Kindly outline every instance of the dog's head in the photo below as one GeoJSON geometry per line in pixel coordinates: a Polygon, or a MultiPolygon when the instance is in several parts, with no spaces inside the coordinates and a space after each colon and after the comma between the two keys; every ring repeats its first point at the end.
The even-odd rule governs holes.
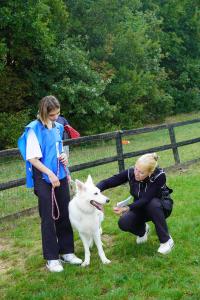
{"type": "Polygon", "coordinates": [[[77,193],[79,194],[81,199],[86,202],[93,206],[97,209],[102,211],[103,209],[103,205],[109,202],[109,198],[102,194],[100,191],[94,184],[91,176],[89,175],[86,182],[84,183],[78,180],[76,180],[77,193]]]}

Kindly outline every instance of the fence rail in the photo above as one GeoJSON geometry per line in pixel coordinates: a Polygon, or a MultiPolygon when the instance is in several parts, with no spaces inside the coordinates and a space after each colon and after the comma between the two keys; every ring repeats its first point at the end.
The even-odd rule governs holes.
{"type": "MultiPolygon", "coordinates": [[[[109,157],[99,159],[88,162],[70,166],[70,172],[80,171],[81,170],[117,161],[118,165],[119,171],[125,170],[125,159],[135,157],[150,152],[155,152],[169,150],[171,149],[173,156],[175,166],[180,165],[181,162],[178,149],[180,147],[200,142],[200,137],[186,140],[179,142],[176,141],[175,131],[174,128],[178,127],[192,124],[196,123],[200,123],[200,118],[191,120],[182,122],[180,122],[160,125],[129,130],[123,130],[111,132],[88,136],[82,137],[75,139],[69,139],[64,141],[64,145],[79,145],[83,143],[99,141],[104,140],[115,139],[116,143],[116,155],[109,157]],[[122,138],[125,136],[135,135],[163,130],[164,129],[168,130],[170,141],[170,143],[164,145],[136,151],[128,152],[124,153],[123,149],[122,138]]],[[[2,183],[0,183],[0,191],[24,185],[25,183],[25,178],[18,179],[2,183]]],[[[12,149],[0,151],[0,158],[5,157],[19,157],[20,155],[19,150],[15,148],[16,149],[12,149]]]]}

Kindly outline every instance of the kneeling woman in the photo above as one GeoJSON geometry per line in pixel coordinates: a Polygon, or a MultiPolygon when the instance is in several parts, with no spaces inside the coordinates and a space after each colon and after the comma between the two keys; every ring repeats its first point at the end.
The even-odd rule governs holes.
{"type": "Polygon", "coordinates": [[[118,223],[121,230],[131,232],[137,236],[136,240],[137,244],[143,243],[147,241],[149,230],[149,225],[145,222],[150,221],[154,223],[160,243],[160,246],[157,251],[162,254],[166,254],[170,252],[174,245],[174,242],[169,233],[166,221],[166,217],[171,213],[173,202],[169,195],[173,191],[166,186],[166,176],[164,171],[157,166],[158,157],[156,153],[150,153],[142,156],[137,160],[135,166],[124,171],[107,179],[103,180],[96,185],[102,191],[129,182],[130,192],[134,199],[133,203],[124,207],[115,207],[114,212],[119,215],[122,214],[118,223]]]}

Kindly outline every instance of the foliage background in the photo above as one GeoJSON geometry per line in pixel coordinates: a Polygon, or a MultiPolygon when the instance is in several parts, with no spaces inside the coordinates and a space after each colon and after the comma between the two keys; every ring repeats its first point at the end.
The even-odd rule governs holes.
{"type": "Polygon", "coordinates": [[[160,122],[168,115],[184,112],[188,112],[200,109],[200,17],[199,0],[171,0],[167,1],[155,0],[114,0],[110,1],[104,0],[17,0],[1,0],[0,5],[0,128],[0,149],[15,147],[17,138],[23,130],[24,125],[36,116],[38,100],[48,94],[53,94],[58,97],[61,103],[62,112],[72,125],[83,134],[88,134],[102,132],[119,128],[126,129],[143,125],[152,122],[160,122]]]}

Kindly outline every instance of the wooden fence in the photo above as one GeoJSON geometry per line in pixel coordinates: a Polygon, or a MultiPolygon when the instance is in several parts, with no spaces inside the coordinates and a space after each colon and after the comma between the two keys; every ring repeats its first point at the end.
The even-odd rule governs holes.
{"type": "MultiPolygon", "coordinates": [[[[146,127],[137,129],[129,130],[117,131],[113,132],[81,137],[77,139],[70,139],[64,141],[64,145],[80,145],[81,143],[94,142],[98,141],[105,140],[115,139],[116,145],[116,155],[109,157],[99,159],[88,162],[70,166],[70,172],[80,171],[81,170],[110,163],[117,161],[118,165],[119,171],[125,170],[125,159],[126,159],[142,155],[143,154],[151,152],[158,152],[167,150],[171,149],[173,154],[174,160],[174,166],[179,166],[181,163],[178,148],[184,146],[200,142],[200,137],[182,141],[177,143],[174,128],[200,122],[200,118],[197,119],[176,123],[157,125],[159,126],[146,127]],[[165,145],[159,146],[154,147],[143,150],[128,152],[124,153],[123,149],[122,138],[125,136],[134,136],[139,134],[153,132],[158,131],[164,129],[168,130],[169,135],[170,139],[170,143],[165,145]]],[[[25,178],[18,179],[2,183],[0,183],[0,191],[20,186],[25,184],[25,178]]],[[[5,157],[19,157],[19,149],[10,149],[6,150],[0,151],[0,158],[5,157]]],[[[192,163],[198,160],[191,160],[186,163],[192,163]]]]}

